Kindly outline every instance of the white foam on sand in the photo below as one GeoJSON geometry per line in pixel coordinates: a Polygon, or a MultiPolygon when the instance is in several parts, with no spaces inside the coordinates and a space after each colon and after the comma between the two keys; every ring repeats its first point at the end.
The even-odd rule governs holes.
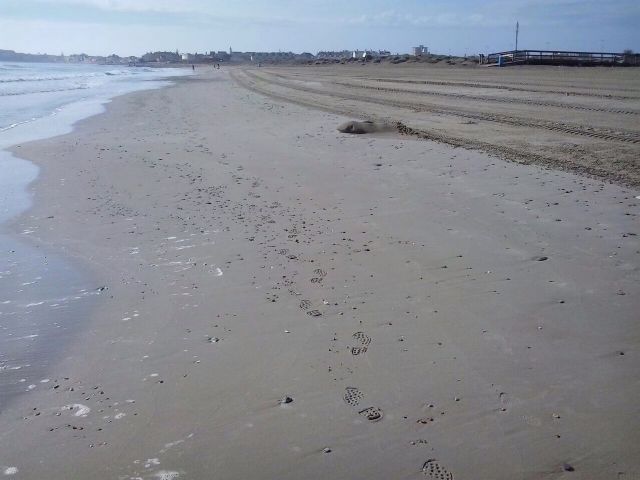
{"type": "Polygon", "coordinates": [[[62,410],[76,410],[74,414],[74,416],[79,417],[85,417],[89,414],[91,410],[88,406],[80,404],[70,404],[63,407],[62,406],[62,410]]]}
{"type": "Polygon", "coordinates": [[[173,480],[178,479],[180,475],[179,472],[173,471],[167,471],[163,470],[156,473],[155,477],[160,480],[173,480]]]}
{"type": "Polygon", "coordinates": [[[184,246],[171,247],[175,250],[181,250],[188,249],[196,247],[196,245],[182,245],[184,246]]]}
{"type": "Polygon", "coordinates": [[[156,466],[160,465],[160,460],[157,458],[149,458],[151,459],[147,459],[144,465],[145,468],[151,468],[152,466],[156,466]]]}
{"type": "Polygon", "coordinates": [[[44,304],[46,302],[42,301],[40,302],[35,302],[27,304],[23,307],[27,308],[35,306],[39,306],[44,304]]]}
{"type": "Polygon", "coordinates": [[[181,444],[185,443],[186,440],[190,439],[195,435],[191,432],[188,436],[182,439],[177,440],[173,442],[166,443],[164,447],[160,452],[162,454],[166,453],[168,450],[172,448],[181,444]]]}
{"type": "Polygon", "coordinates": [[[17,474],[18,472],[18,468],[14,467],[5,467],[3,471],[3,474],[7,476],[11,476],[17,474]]]}

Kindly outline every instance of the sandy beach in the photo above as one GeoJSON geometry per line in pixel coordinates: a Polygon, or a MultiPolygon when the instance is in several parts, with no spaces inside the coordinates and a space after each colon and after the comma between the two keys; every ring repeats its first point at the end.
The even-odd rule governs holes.
{"type": "Polygon", "coordinates": [[[0,410],[0,472],[15,479],[310,479],[441,479],[445,480],[640,479],[640,189],[640,92],[637,69],[513,69],[499,79],[496,71],[458,68],[429,70],[430,84],[418,84],[419,70],[364,67],[284,68],[220,70],[174,81],[174,86],[115,98],[105,113],[80,122],[71,134],[18,146],[12,151],[42,168],[33,188],[34,207],[11,225],[17,236],[28,230],[31,242],[71,259],[94,280],[94,307],[74,330],[45,379],[0,410]],[[350,135],[336,131],[338,125],[354,118],[372,118],[405,124],[408,134],[350,135]]]}
{"type": "Polygon", "coordinates": [[[538,67],[526,66],[513,69],[433,66],[355,65],[298,68],[246,68],[234,72],[234,78],[246,87],[263,94],[336,113],[403,123],[402,130],[417,137],[493,154],[505,160],[528,164],[536,164],[598,177],[636,186],[640,184],[638,157],[640,140],[640,72],[636,69],[538,67]]]}

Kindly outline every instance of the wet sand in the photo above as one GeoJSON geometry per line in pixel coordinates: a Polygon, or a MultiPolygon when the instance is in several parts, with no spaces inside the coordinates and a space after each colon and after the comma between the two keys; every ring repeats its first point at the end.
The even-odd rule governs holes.
{"type": "MultiPolygon", "coordinates": [[[[56,247],[48,248],[40,241],[32,241],[32,235],[38,235],[40,228],[47,226],[45,221],[23,229],[13,229],[6,224],[29,209],[31,203],[27,190],[28,185],[37,177],[37,168],[34,164],[11,156],[8,152],[0,151],[0,253],[0,353],[0,412],[4,411],[10,403],[22,394],[48,383],[47,375],[52,367],[64,355],[66,345],[74,339],[74,333],[87,317],[93,299],[101,293],[95,286],[90,276],[77,265],[67,260],[56,247]]],[[[50,223],[54,218],[47,218],[50,223]]]]}
{"type": "Polygon", "coordinates": [[[86,265],[107,289],[45,382],[22,396],[0,414],[0,467],[16,478],[221,479],[256,478],[445,479],[636,478],[640,475],[638,311],[640,242],[638,190],[564,172],[509,162],[482,152],[395,134],[349,135],[335,129],[350,118],[267,97],[245,88],[224,71],[178,81],[176,86],[114,99],[105,114],[83,121],[72,134],[17,147],[18,154],[37,163],[43,171],[34,188],[36,205],[13,226],[17,231],[36,228],[35,238],[86,265]]]}

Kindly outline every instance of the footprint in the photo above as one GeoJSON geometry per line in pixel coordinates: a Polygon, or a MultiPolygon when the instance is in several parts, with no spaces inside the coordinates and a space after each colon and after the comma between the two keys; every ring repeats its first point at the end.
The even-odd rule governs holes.
{"type": "Polygon", "coordinates": [[[321,269],[315,269],[313,272],[313,274],[319,277],[324,277],[327,275],[326,271],[325,271],[321,269]]]}
{"type": "Polygon", "coordinates": [[[502,412],[506,412],[511,403],[511,400],[509,395],[505,392],[500,392],[498,395],[500,406],[499,410],[502,412]]]}
{"type": "Polygon", "coordinates": [[[277,252],[281,255],[287,255],[289,251],[289,250],[285,248],[286,249],[281,249],[277,252]]]}
{"type": "Polygon", "coordinates": [[[309,310],[311,311],[307,311],[307,314],[311,316],[316,317],[321,316],[322,314],[320,311],[316,310],[309,310]]]}
{"type": "Polygon", "coordinates": [[[362,345],[358,346],[350,347],[350,352],[354,355],[358,355],[362,354],[366,352],[368,348],[368,346],[371,342],[371,338],[363,332],[356,332],[351,336],[362,345]]]}
{"type": "Polygon", "coordinates": [[[422,471],[427,477],[436,480],[454,480],[453,474],[447,470],[447,469],[440,465],[438,461],[434,459],[429,459],[423,464],[422,471]]]}
{"type": "Polygon", "coordinates": [[[300,308],[304,310],[308,310],[312,305],[312,303],[310,300],[304,299],[300,302],[300,308]]]}
{"type": "Polygon", "coordinates": [[[349,405],[354,406],[358,406],[360,402],[364,396],[358,388],[354,387],[346,387],[345,392],[343,396],[344,401],[349,405]]]}
{"type": "Polygon", "coordinates": [[[310,279],[311,283],[318,283],[322,282],[323,278],[321,277],[315,277],[310,279]]]}
{"type": "Polygon", "coordinates": [[[352,336],[355,340],[359,341],[363,346],[367,346],[371,343],[371,339],[368,335],[363,332],[355,332],[352,336]]]}
{"type": "MultiPolygon", "coordinates": [[[[363,393],[356,387],[346,387],[343,397],[344,401],[350,406],[357,407],[364,397],[363,393]]],[[[359,414],[372,422],[380,421],[383,417],[383,410],[377,407],[371,406],[358,411],[359,414]]]]}
{"type": "Polygon", "coordinates": [[[380,408],[376,407],[369,407],[360,411],[359,410],[359,414],[363,416],[368,420],[372,422],[377,422],[383,418],[383,412],[380,408]]]}

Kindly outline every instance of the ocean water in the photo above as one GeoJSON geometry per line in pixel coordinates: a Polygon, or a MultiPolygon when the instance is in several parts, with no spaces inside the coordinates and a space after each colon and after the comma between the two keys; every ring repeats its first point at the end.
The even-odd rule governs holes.
{"type": "Polygon", "coordinates": [[[51,367],[64,353],[64,347],[84,325],[96,297],[107,291],[78,266],[52,248],[39,244],[37,229],[17,231],[10,226],[11,220],[28,210],[32,200],[27,186],[38,176],[38,166],[15,156],[5,149],[18,144],[68,133],[79,120],[100,113],[111,98],[130,92],[166,86],[172,77],[190,74],[186,69],[159,69],[127,67],[0,62],[0,411],[12,400],[42,388],[51,388],[51,379],[46,376],[51,367]]]}
{"type": "Polygon", "coordinates": [[[55,115],[58,110],[71,103],[99,98],[108,99],[123,93],[156,86],[160,79],[187,73],[186,69],[162,69],[143,67],[53,64],[0,62],[0,132],[48,115],[55,115]]]}
{"type": "Polygon", "coordinates": [[[72,130],[73,124],[82,119],[101,112],[111,98],[130,92],[161,87],[168,84],[172,77],[191,74],[188,69],[173,69],[54,64],[0,62],[0,225],[28,208],[29,202],[25,187],[37,176],[37,170],[33,164],[16,159],[4,150],[17,144],[64,134],[72,130]]]}

